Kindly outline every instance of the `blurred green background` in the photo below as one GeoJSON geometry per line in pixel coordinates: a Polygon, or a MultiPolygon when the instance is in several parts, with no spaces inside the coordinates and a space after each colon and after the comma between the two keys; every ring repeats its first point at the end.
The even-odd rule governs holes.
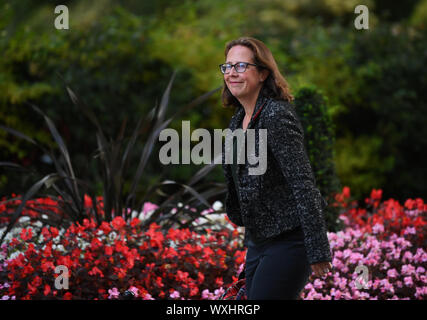
{"type": "MultiPolygon", "coordinates": [[[[52,118],[67,143],[79,176],[91,175],[91,169],[86,158],[97,148],[93,126],[81,115],[72,103],[57,73],[61,74],[70,85],[98,115],[105,131],[115,136],[125,118],[132,129],[140,115],[144,115],[159,102],[173,72],[178,71],[172,89],[169,109],[171,113],[195,98],[222,85],[222,77],[217,66],[224,61],[224,47],[227,42],[241,36],[252,36],[266,42],[295,95],[303,87],[310,86],[322,93],[335,130],[334,161],[341,185],[350,186],[353,197],[360,199],[369,195],[370,190],[382,188],[384,198],[392,197],[400,201],[417,197],[427,198],[427,170],[424,152],[427,148],[427,31],[427,0],[398,1],[372,0],[363,2],[369,9],[369,30],[357,30],[354,26],[356,0],[277,1],[184,0],[138,1],[37,1],[21,0],[17,1],[0,1],[0,124],[17,129],[47,145],[55,146],[41,117],[24,104],[30,102],[38,106],[52,118]],[[58,30],[54,28],[55,5],[68,5],[70,30],[58,30]]],[[[180,132],[181,120],[191,120],[191,128],[226,128],[234,110],[222,108],[218,91],[205,103],[173,122],[171,126],[180,132]]],[[[34,146],[0,131],[0,161],[12,161],[47,173],[51,166],[34,146]]],[[[21,192],[34,180],[15,171],[2,168],[0,172],[0,197],[21,192]]],[[[184,182],[201,167],[194,165],[174,165],[168,167],[168,178],[184,182]]],[[[151,163],[146,181],[158,179],[164,169],[156,157],[151,163]]],[[[214,181],[223,182],[222,168],[218,165],[209,177],[214,181]]]]}

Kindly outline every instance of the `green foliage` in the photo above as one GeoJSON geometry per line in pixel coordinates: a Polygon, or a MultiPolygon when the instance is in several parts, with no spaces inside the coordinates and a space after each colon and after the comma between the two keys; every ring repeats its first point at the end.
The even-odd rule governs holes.
{"type": "MultiPolygon", "coordinates": [[[[294,92],[314,84],[328,99],[327,112],[335,126],[336,143],[334,147],[336,166],[342,184],[351,186],[355,197],[360,199],[373,189],[383,188],[384,194],[399,200],[416,196],[426,197],[425,170],[421,153],[425,148],[424,136],[425,78],[426,71],[425,54],[426,47],[425,16],[426,0],[393,4],[380,0],[368,0],[370,30],[359,31],[354,28],[356,1],[321,0],[307,1],[248,0],[239,2],[200,0],[170,1],[162,0],[153,2],[102,0],[93,2],[81,1],[64,1],[70,12],[70,30],[53,29],[53,2],[23,0],[18,2],[6,1],[0,4],[0,48],[2,55],[0,62],[0,123],[15,128],[52,147],[55,143],[41,121],[25,108],[25,101],[41,106],[44,112],[55,122],[69,149],[70,154],[80,176],[89,175],[92,170],[85,162],[85,156],[97,142],[90,124],[70,103],[56,74],[63,74],[67,82],[83,96],[109,134],[116,133],[125,119],[130,126],[136,126],[137,119],[151,110],[174,69],[178,71],[171,98],[171,110],[188,102],[188,97],[198,96],[223,84],[217,66],[223,58],[224,43],[243,35],[255,36],[267,44],[294,92]]],[[[13,138],[0,131],[0,158],[26,166],[32,164],[47,175],[49,166],[40,159],[45,155],[26,142],[13,138]]],[[[192,128],[202,127],[209,130],[226,127],[233,110],[221,108],[219,92],[205,101],[204,105],[186,114],[192,128]]],[[[10,170],[0,173],[0,188],[4,194],[17,193],[23,183],[28,190],[30,178],[10,170]]],[[[198,170],[196,165],[170,167],[170,179],[183,182],[198,170]]],[[[155,181],[163,170],[159,164],[150,163],[146,179],[155,181]]],[[[223,177],[220,168],[216,167],[212,179],[220,183],[223,177]]],[[[172,121],[170,127],[180,130],[180,121],[172,121]]]]}
{"type": "MultiPolygon", "coordinates": [[[[336,174],[334,158],[335,134],[335,129],[327,109],[327,98],[314,86],[307,86],[299,90],[295,96],[294,104],[304,129],[304,137],[306,150],[315,176],[317,186],[328,203],[333,203],[335,194],[341,191],[341,185],[336,174]]],[[[342,226],[339,222],[338,217],[339,213],[337,209],[329,206],[325,210],[325,218],[328,231],[338,231],[342,226]]]]}
{"type": "MultiPolygon", "coordinates": [[[[171,180],[159,181],[148,184],[143,182],[144,174],[147,170],[147,164],[152,157],[154,146],[157,142],[161,131],[169,125],[173,117],[200,104],[218,89],[214,90],[196,99],[187,106],[177,111],[172,118],[165,120],[174,74],[162,97],[160,104],[151,110],[144,118],[140,118],[130,138],[125,138],[125,123],[121,128],[116,139],[111,138],[106,135],[95,113],[67,86],[67,90],[72,101],[96,128],[97,149],[92,159],[85,159],[89,163],[95,161],[95,179],[89,176],[80,178],[76,173],[68,148],[52,120],[35,105],[31,105],[34,110],[42,116],[59,150],[58,158],[52,149],[47,149],[28,136],[11,128],[0,126],[6,132],[39,147],[53,160],[54,170],[33,184],[25,193],[19,206],[13,214],[0,242],[13,227],[24,210],[27,201],[41,195],[45,197],[53,195],[39,193],[43,188],[55,190],[56,195],[52,197],[58,199],[60,212],[65,214],[65,219],[61,219],[59,223],[66,227],[72,222],[82,223],[85,218],[95,219],[99,226],[103,220],[109,222],[115,217],[124,217],[129,223],[132,211],[141,212],[145,202],[153,199],[152,194],[165,185],[173,185],[178,186],[180,190],[174,193],[163,193],[167,196],[151,217],[144,222],[147,228],[152,221],[161,224],[166,228],[170,227],[176,222],[181,222],[177,218],[178,214],[170,212],[177,202],[183,202],[192,208],[201,209],[210,209],[208,199],[224,192],[224,188],[220,186],[209,186],[202,195],[192,187],[215,167],[214,163],[206,166],[195,175],[191,179],[187,185],[181,184],[171,180]],[[98,182],[102,185],[102,215],[98,210],[98,196],[95,188],[98,182]],[[133,156],[137,142],[142,140],[145,144],[136,162],[133,156]],[[85,206],[85,198],[88,194],[94,205],[88,210],[85,206]],[[131,173],[129,179],[129,165],[132,161],[138,163],[137,169],[131,173]],[[145,194],[141,198],[137,191],[142,189],[145,194]],[[126,188],[126,180],[131,182],[130,188],[126,188]]],[[[199,215],[187,209],[181,216],[185,215],[186,225],[191,224],[199,215]]],[[[0,162],[0,166],[13,167],[20,166],[9,162],[0,162]]]]}

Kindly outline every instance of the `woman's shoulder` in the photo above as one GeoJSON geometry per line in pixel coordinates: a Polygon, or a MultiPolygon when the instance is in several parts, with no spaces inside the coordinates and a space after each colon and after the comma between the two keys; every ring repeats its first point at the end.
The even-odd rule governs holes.
{"type": "Polygon", "coordinates": [[[265,116],[269,118],[276,119],[287,114],[289,114],[289,112],[294,113],[295,111],[295,107],[293,103],[293,102],[286,100],[281,100],[270,98],[268,98],[268,102],[266,105],[266,109],[265,116]]]}

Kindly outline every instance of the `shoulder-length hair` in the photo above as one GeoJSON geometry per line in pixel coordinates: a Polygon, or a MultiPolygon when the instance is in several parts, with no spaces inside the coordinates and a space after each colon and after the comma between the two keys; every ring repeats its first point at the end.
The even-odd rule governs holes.
{"type": "MultiPolygon", "coordinates": [[[[269,74],[264,83],[260,93],[264,96],[278,100],[285,100],[290,102],[294,100],[294,98],[290,91],[289,85],[278,69],[277,64],[269,48],[261,41],[252,37],[241,37],[227,43],[225,49],[225,58],[231,48],[237,45],[248,47],[253,52],[254,58],[254,63],[258,65],[258,70],[267,69],[269,70],[269,74]]],[[[224,107],[233,106],[237,107],[241,106],[239,101],[232,95],[224,80],[222,91],[222,102],[224,107]]]]}

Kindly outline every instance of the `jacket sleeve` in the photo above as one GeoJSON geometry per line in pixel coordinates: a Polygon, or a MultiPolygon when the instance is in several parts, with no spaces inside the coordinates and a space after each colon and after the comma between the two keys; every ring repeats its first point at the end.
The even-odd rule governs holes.
{"type": "Polygon", "coordinates": [[[325,202],[315,184],[315,178],[306,151],[304,144],[304,135],[302,126],[294,108],[291,103],[286,103],[285,105],[281,104],[276,105],[270,110],[268,127],[267,128],[267,140],[273,154],[276,159],[293,195],[297,205],[297,212],[304,234],[304,241],[308,260],[310,264],[321,262],[332,261],[331,253],[327,235],[326,224],[322,212],[325,202]]]}
{"type": "Polygon", "coordinates": [[[240,206],[236,189],[234,182],[227,169],[225,162],[225,149],[223,145],[222,160],[222,164],[227,190],[226,198],[225,203],[225,210],[228,217],[232,222],[238,226],[244,226],[241,216],[240,206]]]}

